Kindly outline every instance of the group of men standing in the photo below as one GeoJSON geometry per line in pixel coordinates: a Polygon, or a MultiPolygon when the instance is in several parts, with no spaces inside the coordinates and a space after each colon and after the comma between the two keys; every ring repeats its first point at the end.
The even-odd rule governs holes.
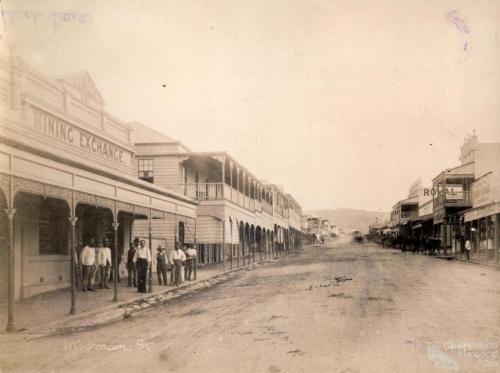
{"type": "Polygon", "coordinates": [[[100,278],[100,289],[109,289],[108,282],[108,278],[110,273],[110,269],[112,265],[112,261],[110,245],[110,240],[106,237],[101,244],[96,245],[95,241],[92,237],[86,246],[84,246],[80,254],[80,262],[82,266],[82,291],[96,291],[95,281],[98,274],[100,278]]]}
{"type": "MultiPolygon", "coordinates": [[[[109,289],[108,282],[112,265],[112,259],[109,238],[104,238],[101,244],[96,245],[95,239],[91,238],[86,246],[84,246],[80,254],[80,263],[82,266],[82,291],[96,291],[96,279],[99,275],[98,287],[102,289],[109,289]]],[[[197,251],[193,248],[182,249],[179,243],[169,256],[161,246],[157,247],[156,266],[159,285],[167,285],[167,271],[171,269],[171,284],[178,286],[184,281],[185,276],[187,280],[191,280],[196,265],[197,251]]],[[[151,253],[148,247],[146,247],[146,241],[136,238],[130,244],[128,252],[126,265],[129,287],[137,287],[138,292],[147,293],[147,276],[152,260],[151,253]]]]}
{"type": "MultiPolygon", "coordinates": [[[[168,258],[164,248],[158,245],[156,257],[156,267],[159,285],[168,285],[167,274],[168,269],[171,269],[171,282],[178,287],[184,279],[183,265],[187,265],[186,270],[186,278],[190,280],[193,273],[197,255],[197,251],[193,248],[189,248],[184,251],[179,244],[177,245],[168,258]]],[[[148,270],[152,260],[150,251],[145,244],[145,240],[140,240],[136,238],[130,244],[127,259],[128,287],[137,287],[139,292],[146,292],[146,285],[148,270]]]]}

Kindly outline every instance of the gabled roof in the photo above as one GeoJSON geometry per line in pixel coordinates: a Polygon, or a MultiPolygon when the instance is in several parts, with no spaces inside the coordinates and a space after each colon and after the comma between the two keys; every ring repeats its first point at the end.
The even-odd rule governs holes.
{"type": "Polygon", "coordinates": [[[181,142],[158,131],[140,123],[135,121],[128,123],[131,130],[131,140],[133,144],[138,145],[170,144],[176,144],[181,146],[187,150],[185,151],[189,151],[181,142]]]}
{"type": "Polygon", "coordinates": [[[63,84],[67,84],[84,94],[92,98],[96,101],[103,105],[105,104],[104,100],[90,75],[87,71],[80,71],[61,77],[55,79],[63,84]]]}

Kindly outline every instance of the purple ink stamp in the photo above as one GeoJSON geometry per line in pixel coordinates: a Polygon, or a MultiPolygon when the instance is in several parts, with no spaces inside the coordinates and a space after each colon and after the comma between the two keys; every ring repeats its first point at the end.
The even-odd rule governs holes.
{"type": "Polygon", "coordinates": [[[452,10],[446,14],[446,18],[452,23],[456,26],[459,31],[465,34],[469,34],[470,32],[470,28],[467,22],[463,16],[457,11],[459,10],[452,10]]]}

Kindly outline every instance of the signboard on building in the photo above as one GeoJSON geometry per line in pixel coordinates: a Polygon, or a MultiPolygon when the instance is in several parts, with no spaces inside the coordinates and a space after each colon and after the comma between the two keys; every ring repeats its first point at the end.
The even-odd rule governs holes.
{"type": "Polygon", "coordinates": [[[424,205],[419,206],[419,216],[423,216],[434,213],[433,212],[433,202],[434,201],[430,200],[423,204],[424,205]]]}
{"type": "Polygon", "coordinates": [[[34,129],[39,133],[63,144],[71,146],[85,153],[94,155],[102,160],[108,161],[118,165],[131,167],[132,153],[124,147],[82,129],[68,122],[49,113],[31,106],[32,119],[31,123],[34,129]]]}
{"type": "Polygon", "coordinates": [[[493,195],[494,187],[494,182],[495,182],[493,173],[489,173],[476,181],[472,184],[473,206],[478,207],[486,205],[494,201],[493,195]]]}
{"type": "Polygon", "coordinates": [[[464,199],[464,193],[463,186],[459,184],[447,184],[445,185],[439,184],[431,188],[423,188],[423,195],[421,198],[431,197],[432,198],[437,198],[443,195],[445,196],[446,200],[460,200],[464,199]]]}
{"type": "Polygon", "coordinates": [[[464,195],[463,186],[458,184],[456,185],[447,184],[441,189],[441,193],[444,193],[447,201],[453,201],[460,200],[464,199],[464,195]]]}
{"type": "Polygon", "coordinates": [[[496,202],[498,203],[492,203],[476,208],[467,211],[464,215],[464,219],[466,222],[474,220],[479,219],[496,214],[500,213],[500,202],[496,202]]]}

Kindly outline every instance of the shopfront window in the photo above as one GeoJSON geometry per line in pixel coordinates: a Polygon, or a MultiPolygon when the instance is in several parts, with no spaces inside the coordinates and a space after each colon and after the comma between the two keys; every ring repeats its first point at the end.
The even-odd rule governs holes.
{"type": "Polygon", "coordinates": [[[68,255],[68,209],[64,201],[48,198],[42,200],[39,209],[39,255],[68,255]]]}
{"type": "Polygon", "coordinates": [[[143,180],[152,183],[154,182],[154,160],[152,159],[139,159],[138,162],[138,177],[143,180]]]}

